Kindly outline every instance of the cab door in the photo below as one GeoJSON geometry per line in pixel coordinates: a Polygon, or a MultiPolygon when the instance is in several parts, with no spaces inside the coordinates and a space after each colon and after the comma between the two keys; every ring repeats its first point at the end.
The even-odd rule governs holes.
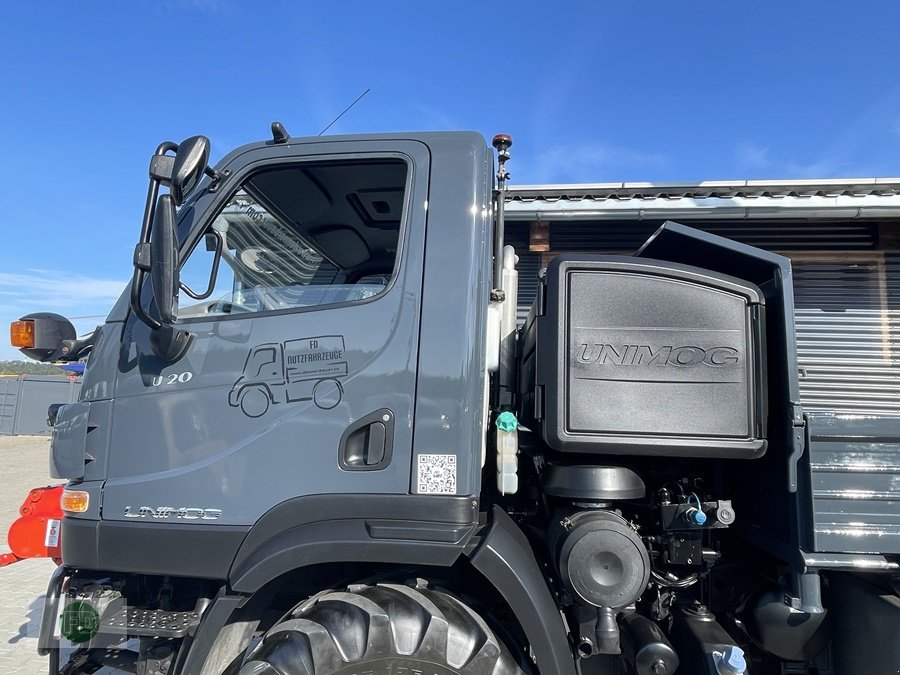
{"type": "Polygon", "coordinates": [[[180,216],[181,280],[178,326],[194,335],[186,354],[173,364],[160,361],[150,349],[150,329],[132,316],[126,321],[120,357],[102,512],[103,520],[124,520],[147,506],[163,520],[200,519],[228,525],[250,525],[276,504],[300,495],[345,493],[400,494],[409,490],[428,180],[428,150],[421,142],[401,140],[256,147],[231,159],[226,180],[215,192],[203,194],[180,216]],[[208,297],[204,297],[215,260],[218,264],[208,297]]]}

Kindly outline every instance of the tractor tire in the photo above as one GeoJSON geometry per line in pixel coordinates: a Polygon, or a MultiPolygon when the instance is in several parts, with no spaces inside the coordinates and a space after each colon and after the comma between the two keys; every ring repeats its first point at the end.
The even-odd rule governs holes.
{"type": "Polygon", "coordinates": [[[346,592],[329,592],[317,598],[313,604],[305,603],[269,631],[250,653],[239,672],[243,675],[523,675],[515,659],[478,614],[453,596],[437,591],[390,584],[380,584],[376,586],[353,587],[346,592]]]}

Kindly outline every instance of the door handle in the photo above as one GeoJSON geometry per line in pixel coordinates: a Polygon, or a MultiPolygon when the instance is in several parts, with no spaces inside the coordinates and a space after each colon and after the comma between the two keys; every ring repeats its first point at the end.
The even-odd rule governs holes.
{"type": "Polygon", "coordinates": [[[339,462],[342,469],[349,470],[379,470],[389,465],[392,453],[394,422],[394,414],[389,409],[380,409],[358,420],[346,429],[341,438],[339,448],[339,462]]]}

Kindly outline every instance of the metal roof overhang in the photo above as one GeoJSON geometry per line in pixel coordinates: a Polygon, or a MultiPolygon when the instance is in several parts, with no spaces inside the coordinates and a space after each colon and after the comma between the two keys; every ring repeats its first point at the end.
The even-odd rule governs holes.
{"type": "Polygon", "coordinates": [[[900,218],[900,178],[874,178],[870,179],[840,179],[797,181],[709,181],[693,184],[618,183],[520,186],[509,188],[505,210],[507,219],[513,221],[556,220],[643,220],[688,219],[769,220],[782,218],[843,220],[900,218]]]}

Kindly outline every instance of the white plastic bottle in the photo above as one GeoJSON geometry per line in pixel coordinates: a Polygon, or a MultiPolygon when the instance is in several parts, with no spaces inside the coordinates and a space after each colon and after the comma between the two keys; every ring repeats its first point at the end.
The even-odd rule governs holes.
{"type": "Polygon", "coordinates": [[[497,483],[499,492],[504,495],[513,494],[518,490],[518,478],[517,474],[518,462],[517,458],[518,442],[517,432],[518,422],[514,413],[505,410],[498,415],[495,424],[496,428],[497,468],[497,483]]]}

